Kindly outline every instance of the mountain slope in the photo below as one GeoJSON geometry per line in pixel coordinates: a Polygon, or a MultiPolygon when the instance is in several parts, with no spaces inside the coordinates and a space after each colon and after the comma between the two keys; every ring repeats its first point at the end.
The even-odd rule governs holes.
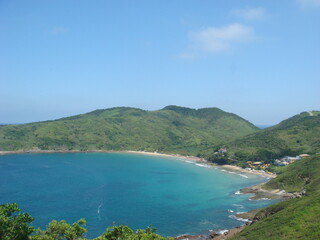
{"type": "Polygon", "coordinates": [[[256,222],[247,227],[240,233],[231,239],[247,240],[254,239],[265,239],[276,240],[281,239],[285,240],[298,239],[320,239],[320,181],[320,154],[316,155],[316,156],[300,160],[285,168],[282,173],[276,178],[272,180],[265,185],[266,188],[278,189],[282,189],[293,192],[298,191],[298,192],[305,191],[305,195],[300,198],[296,198],[275,204],[261,210],[255,217],[256,222]]]}
{"type": "Polygon", "coordinates": [[[273,158],[289,155],[294,155],[304,153],[310,153],[312,154],[320,152],[320,112],[316,111],[311,112],[304,112],[294,116],[274,126],[249,135],[241,139],[236,140],[226,145],[235,158],[239,160],[244,160],[250,158],[256,158],[257,160],[268,157],[273,158]]]}
{"type": "Polygon", "coordinates": [[[18,125],[12,125],[0,126],[0,150],[9,150],[30,149],[35,148],[49,150],[69,150],[73,149],[80,150],[135,150],[156,151],[187,154],[196,154],[205,150],[210,149],[212,145],[221,144],[244,136],[259,130],[254,125],[234,114],[228,113],[216,108],[193,109],[174,106],[168,106],[158,111],[145,111],[140,109],[123,107],[99,110],[88,113],[60,119],[54,121],[50,121],[18,125]]]}

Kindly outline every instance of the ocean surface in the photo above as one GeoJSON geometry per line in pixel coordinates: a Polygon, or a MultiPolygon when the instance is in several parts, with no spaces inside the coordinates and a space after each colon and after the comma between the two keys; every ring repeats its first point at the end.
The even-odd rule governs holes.
{"type": "Polygon", "coordinates": [[[35,219],[32,225],[43,228],[53,219],[60,220],[64,219],[71,223],[81,218],[86,218],[88,231],[87,237],[92,238],[97,236],[104,232],[106,228],[114,223],[129,225],[132,229],[145,228],[150,225],[158,229],[158,233],[167,236],[176,236],[182,234],[206,234],[211,229],[226,229],[246,223],[237,219],[232,215],[239,212],[244,212],[271,204],[271,200],[248,200],[250,195],[236,194],[239,189],[265,181],[267,179],[255,175],[232,172],[213,167],[209,168],[201,164],[196,164],[185,160],[137,154],[109,153],[58,153],[56,154],[28,154],[6,155],[0,156],[0,204],[16,202],[23,212],[29,212],[35,219]]]}

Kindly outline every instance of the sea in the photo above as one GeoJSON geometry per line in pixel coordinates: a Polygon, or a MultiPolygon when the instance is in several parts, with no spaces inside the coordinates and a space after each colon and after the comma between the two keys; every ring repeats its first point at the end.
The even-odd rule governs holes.
{"type": "Polygon", "coordinates": [[[149,226],[156,228],[158,233],[164,236],[177,236],[183,234],[207,234],[212,230],[222,230],[245,224],[246,220],[237,218],[233,215],[272,204],[274,200],[250,200],[251,195],[240,194],[239,189],[266,181],[265,177],[226,170],[222,168],[210,166],[183,159],[169,157],[121,153],[54,153],[50,154],[17,154],[0,156],[0,204],[16,202],[23,213],[27,212],[35,219],[32,225],[43,229],[52,220],[65,220],[71,224],[81,218],[86,218],[88,232],[85,237],[94,238],[103,233],[108,226],[124,224],[134,229],[144,229],[149,226]]]}

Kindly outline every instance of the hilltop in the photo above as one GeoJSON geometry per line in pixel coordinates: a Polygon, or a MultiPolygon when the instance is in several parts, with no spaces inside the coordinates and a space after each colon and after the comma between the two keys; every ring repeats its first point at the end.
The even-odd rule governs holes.
{"type": "Polygon", "coordinates": [[[97,110],[87,113],[51,121],[40,122],[18,125],[10,125],[0,126],[0,150],[4,151],[37,149],[44,150],[127,150],[154,151],[196,155],[210,150],[213,145],[223,144],[236,139],[260,130],[249,122],[242,118],[234,114],[225,112],[217,108],[210,108],[194,109],[176,106],[168,106],[158,111],[147,111],[135,108],[121,107],[97,110]]]}

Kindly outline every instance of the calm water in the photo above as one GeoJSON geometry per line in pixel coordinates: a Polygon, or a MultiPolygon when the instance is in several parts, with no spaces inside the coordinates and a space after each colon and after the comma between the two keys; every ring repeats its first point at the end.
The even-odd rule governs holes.
{"type": "Polygon", "coordinates": [[[0,203],[17,202],[23,212],[29,212],[35,219],[33,226],[43,227],[52,219],[60,220],[64,219],[71,223],[80,218],[86,218],[88,231],[87,237],[95,237],[101,233],[114,222],[118,224],[125,224],[135,229],[144,228],[150,225],[157,228],[159,234],[176,236],[185,233],[196,234],[207,233],[209,229],[224,229],[244,224],[232,218],[232,212],[243,212],[270,204],[272,201],[248,201],[248,195],[238,195],[234,193],[241,188],[261,182],[266,180],[260,176],[230,173],[213,168],[207,168],[184,161],[136,154],[104,153],[77,153],[59,154],[29,154],[0,156],[0,203]]]}

